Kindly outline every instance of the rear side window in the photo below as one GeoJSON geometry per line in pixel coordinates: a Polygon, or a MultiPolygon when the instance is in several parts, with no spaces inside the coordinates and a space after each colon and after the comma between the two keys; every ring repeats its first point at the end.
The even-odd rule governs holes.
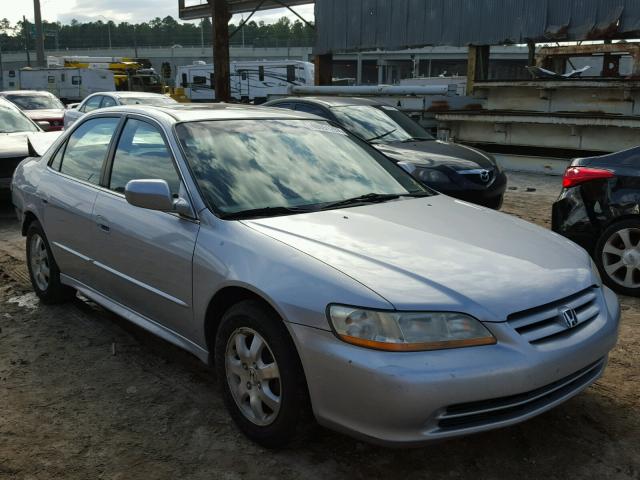
{"type": "Polygon", "coordinates": [[[113,98],[108,96],[104,96],[102,101],[101,108],[116,106],[116,102],[113,98]]]}
{"type": "Polygon", "coordinates": [[[295,65],[287,65],[286,69],[287,71],[287,82],[294,82],[296,79],[295,65]]]}
{"type": "Polygon", "coordinates": [[[84,105],[81,110],[82,111],[86,113],[90,112],[99,108],[103,97],[101,95],[97,95],[93,97],[87,100],[87,101],[84,105]]]}
{"type": "Polygon", "coordinates": [[[77,179],[98,185],[100,180],[103,163],[109,149],[110,142],[119,122],[119,118],[95,118],[87,121],[75,130],[68,139],[62,160],[61,172],[77,179]]]}
{"type": "Polygon", "coordinates": [[[179,193],[180,180],[169,151],[159,130],[149,123],[133,119],[128,119],[119,141],[114,158],[113,163],[109,188],[117,192],[124,193],[125,187],[130,180],[139,179],[159,179],[166,180],[174,197],[179,193]]]}

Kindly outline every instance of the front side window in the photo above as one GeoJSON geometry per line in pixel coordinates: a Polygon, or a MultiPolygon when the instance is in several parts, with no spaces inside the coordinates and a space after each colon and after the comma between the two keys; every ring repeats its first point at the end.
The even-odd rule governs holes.
{"type": "Polygon", "coordinates": [[[377,143],[386,143],[416,140],[433,140],[432,136],[427,133],[422,127],[394,107],[381,106],[380,108],[370,105],[351,105],[336,107],[331,109],[341,125],[364,140],[377,143]]]}
{"type": "Polygon", "coordinates": [[[86,113],[90,112],[99,108],[102,100],[102,96],[101,95],[97,95],[88,99],[84,105],[81,109],[81,111],[86,113]]]}
{"type": "Polygon", "coordinates": [[[179,192],[180,181],[170,153],[159,130],[152,125],[145,122],[129,118],[121,135],[114,157],[109,187],[113,191],[124,193],[126,184],[131,180],[140,179],[159,179],[167,181],[173,195],[177,196],[179,192]]]}
{"type": "Polygon", "coordinates": [[[103,162],[107,154],[111,140],[119,122],[119,118],[95,118],[85,122],[72,133],[67,142],[60,171],[72,177],[94,184],[99,184],[103,162]]]}
{"type": "Polygon", "coordinates": [[[309,207],[332,203],[367,194],[404,195],[411,193],[428,193],[415,180],[375,150],[353,139],[343,130],[323,121],[303,120],[234,120],[230,121],[203,121],[177,124],[176,131],[195,178],[209,204],[223,214],[234,214],[250,210],[269,208],[309,207]]]}
{"type": "Polygon", "coordinates": [[[14,95],[7,95],[6,98],[15,104],[20,108],[24,110],[58,109],[64,109],[64,106],[58,99],[51,95],[41,95],[35,94],[31,95],[18,94],[14,95]]]}

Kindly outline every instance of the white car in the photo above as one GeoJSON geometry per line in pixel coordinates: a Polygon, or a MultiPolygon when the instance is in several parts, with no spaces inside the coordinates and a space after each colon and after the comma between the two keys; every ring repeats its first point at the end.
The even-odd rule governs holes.
{"type": "Polygon", "coordinates": [[[80,104],[70,105],[64,113],[64,129],[68,128],[77,120],[85,114],[97,109],[121,105],[141,105],[164,106],[177,103],[174,99],[162,94],[142,92],[117,91],[115,92],[101,92],[90,95],[83,100],[80,104]]]}

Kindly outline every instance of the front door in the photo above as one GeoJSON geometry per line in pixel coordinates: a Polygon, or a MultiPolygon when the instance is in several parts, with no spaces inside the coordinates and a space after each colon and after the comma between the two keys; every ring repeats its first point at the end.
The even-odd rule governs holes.
{"type": "Polygon", "coordinates": [[[199,228],[198,222],[170,213],[148,210],[130,205],[124,197],[124,190],[128,181],[135,179],[161,179],[167,181],[174,196],[186,196],[172,156],[158,127],[141,119],[128,118],[114,153],[110,175],[108,174],[108,191],[101,191],[96,199],[94,214],[98,251],[96,266],[99,271],[99,290],[114,300],[149,319],[159,323],[175,332],[189,337],[192,326],[192,259],[199,228]]]}

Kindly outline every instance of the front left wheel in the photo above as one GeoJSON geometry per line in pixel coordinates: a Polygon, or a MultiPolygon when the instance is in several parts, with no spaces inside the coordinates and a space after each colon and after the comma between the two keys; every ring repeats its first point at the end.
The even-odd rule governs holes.
{"type": "Polygon", "coordinates": [[[215,343],[215,366],[217,376],[226,406],[236,424],[245,435],[257,443],[268,448],[280,448],[295,438],[300,430],[303,415],[307,402],[305,382],[297,352],[288,332],[281,319],[258,302],[249,300],[241,302],[230,308],[224,315],[218,330],[215,343]]]}
{"type": "Polygon", "coordinates": [[[28,268],[31,282],[36,295],[40,298],[43,303],[50,304],[62,303],[71,299],[75,296],[75,290],[61,283],[60,278],[60,271],[56,263],[41,225],[37,221],[33,221],[28,227],[26,239],[26,251],[28,268]]]}

